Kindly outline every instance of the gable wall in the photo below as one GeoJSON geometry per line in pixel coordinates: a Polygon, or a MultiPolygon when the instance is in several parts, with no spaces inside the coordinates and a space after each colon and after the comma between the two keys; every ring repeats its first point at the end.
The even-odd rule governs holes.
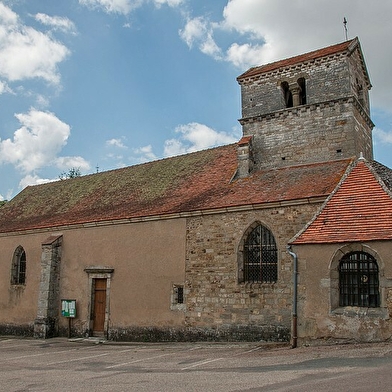
{"type": "Polygon", "coordinates": [[[390,339],[392,335],[392,282],[391,241],[373,241],[368,243],[338,244],[329,244],[301,245],[292,247],[298,256],[298,291],[299,295],[298,310],[298,338],[301,343],[309,343],[318,339],[334,341],[381,341],[390,339]],[[381,302],[380,308],[338,307],[338,264],[335,260],[340,260],[344,253],[339,250],[353,251],[361,250],[371,254],[376,258],[379,269],[381,302]]]}

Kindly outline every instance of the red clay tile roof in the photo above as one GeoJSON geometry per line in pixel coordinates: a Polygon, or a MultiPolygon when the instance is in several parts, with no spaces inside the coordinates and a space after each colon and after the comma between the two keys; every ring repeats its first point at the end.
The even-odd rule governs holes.
{"type": "Polygon", "coordinates": [[[250,141],[252,140],[253,136],[244,136],[239,140],[238,145],[241,146],[249,144],[250,141]]]}
{"type": "Polygon", "coordinates": [[[281,68],[289,67],[290,66],[323,57],[342,52],[348,49],[352,43],[359,40],[356,37],[355,39],[338,44],[333,45],[328,47],[313,51],[293,57],[275,62],[260,66],[250,68],[250,69],[238,77],[237,76],[237,80],[239,80],[275,70],[281,68]]]}
{"type": "Polygon", "coordinates": [[[26,188],[12,200],[0,208],[0,233],[83,223],[136,218],[239,206],[317,197],[327,197],[337,185],[350,163],[349,159],[338,161],[256,172],[247,178],[230,181],[237,168],[237,145],[230,145],[124,168],[26,188]]]}
{"type": "Polygon", "coordinates": [[[375,240],[392,240],[392,199],[391,195],[392,175],[392,170],[376,162],[367,162],[360,160],[337,189],[331,196],[315,219],[297,238],[293,240],[292,244],[330,243],[353,242],[375,240]]]}

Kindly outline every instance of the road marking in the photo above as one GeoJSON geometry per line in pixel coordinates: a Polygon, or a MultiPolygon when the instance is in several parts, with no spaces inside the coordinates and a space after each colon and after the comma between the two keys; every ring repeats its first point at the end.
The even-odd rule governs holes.
{"type": "MultiPolygon", "coordinates": [[[[196,367],[204,365],[209,363],[214,362],[225,359],[229,358],[227,357],[222,357],[220,358],[219,358],[207,360],[200,362],[194,364],[181,369],[182,370],[187,370],[196,367]]],[[[233,357],[249,353],[261,349],[261,347],[258,347],[256,348],[242,352],[232,355],[230,356],[233,357]]]]}
{"type": "Polygon", "coordinates": [[[232,356],[237,356],[253,352],[261,349],[262,347],[260,346],[258,347],[257,347],[253,349],[238,353],[232,356]]]}
{"type": "Polygon", "coordinates": [[[213,362],[214,362],[225,359],[222,357],[220,358],[210,359],[200,362],[194,364],[181,369],[181,370],[185,370],[199,366],[200,366],[213,362]]]}
{"type": "MultiPolygon", "coordinates": [[[[43,353],[34,354],[30,354],[22,356],[16,357],[11,358],[7,359],[7,361],[26,358],[33,357],[35,357],[44,355],[48,355],[48,353],[46,352],[41,352],[43,353]]],[[[56,354],[68,352],[74,351],[77,349],[72,349],[70,350],[66,350],[54,352],[49,353],[51,354],[56,354]]]]}
{"type": "Polygon", "coordinates": [[[44,365],[47,366],[59,364],[71,362],[74,362],[87,359],[95,358],[105,356],[110,354],[109,351],[108,353],[104,353],[96,355],[89,356],[85,357],[77,358],[66,360],[54,362],[48,363],[44,365]]]}
{"type": "Polygon", "coordinates": [[[106,369],[110,369],[118,367],[124,366],[135,363],[146,361],[153,359],[160,358],[162,357],[177,354],[175,353],[169,353],[165,354],[162,354],[162,355],[145,358],[132,361],[113,365],[106,367],[106,369]]]}

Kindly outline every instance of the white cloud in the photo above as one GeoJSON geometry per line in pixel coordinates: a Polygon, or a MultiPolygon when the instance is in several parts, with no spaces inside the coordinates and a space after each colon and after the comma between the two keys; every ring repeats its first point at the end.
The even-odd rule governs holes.
{"type": "Polygon", "coordinates": [[[99,8],[103,10],[108,13],[117,13],[126,15],[132,11],[132,10],[137,8],[143,4],[143,0],[79,0],[79,3],[82,5],[88,6],[92,8],[99,8]]]}
{"type": "Polygon", "coordinates": [[[31,175],[29,174],[22,178],[20,182],[19,183],[19,188],[22,189],[23,189],[28,186],[38,185],[50,182],[58,181],[59,179],[60,178],[54,179],[48,179],[40,178],[39,176],[35,175],[31,175]]]}
{"type": "Polygon", "coordinates": [[[383,144],[392,144],[392,130],[391,132],[387,132],[381,129],[377,128],[376,127],[373,131],[373,135],[377,144],[378,140],[380,142],[383,144]]]}
{"type": "MultiPolygon", "coordinates": [[[[237,129],[233,129],[233,133],[219,132],[203,124],[192,122],[192,123],[181,125],[176,128],[175,131],[179,137],[166,140],[163,147],[163,157],[169,157],[197,151],[217,146],[235,142],[239,140],[241,132],[237,129]]],[[[138,157],[131,157],[131,161],[139,163],[150,161],[158,159],[158,156],[154,153],[151,144],[140,148],[133,149],[133,153],[138,157]]]]}
{"type": "Polygon", "coordinates": [[[52,28],[52,29],[57,30],[68,33],[75,34],[76,34],[76,28],[74,23],[69,19],[65,17],[55,16],[50,16],[42,13],[38,13],[35,15],[35,19],[41,23],[52,28]]]}
{"type": "Polygon", "coordinates": [[[4,4],[0,3],[0,25],[11,26],[16,25],[18,22],[18,18],[17,14],[13,12],[10,8],[6,7],[4,4]]]}
{"type": "Polygon", "coordinates": [[[124,146],[123,140],[120,138],[114,138],[106,141],[106,145],[110,147],[115,147],[125,149],[128,147],[125,144],[124,146]]]}
{"type": "Polygon", "coordinates": [[[128,15],[132,11],[142,6],[144,3],[151,2],[158,8],[164,5],[168,5],[170,7],[176,7],[182,4],[185,0],[79,0],[79,4],[95,9],[95,8],[104,10],[107,13],[115,13],[119,14],[128,15]]]}
{"type": "Polygon", "coordinates": [[[166,4],[170,7],[177,7],[183,3],[185,1],[183,0],[154,0],[155,5],[160,6],[164,4],[166,4]]]}
{"type": "Polygon", "coordinates": [[[36,103],[37,106],[41,108],[45,108],[49,106],[50,102],[49,102],[48,98],[40,94],[37,94],[35,99],[36,103]]]}
{"type": "Polygon", "coordinates": [[[187,44],[191,48],[194,42],[202,39],[207,34],[208,28],[207,22],[201,17],[196,17],[198,18],[189,19],[186,24],[183,30],[180,30],[180,36],[187,44]]]}
{"type": "Polygon", "coordinates": [[[158,158],[154,153],[151,145],[147,145],[136,149],[133,149],[133,152],[139,156],[138,160],[139,162],[143,162],[155,160],[158,158]]]}
{"type": "Polygon", "coordinates": [[[39,78],[53,84],[59,84],[60,78],[57,68],[58,63],[62,62],[69,54],[69,50],[64,45],[59,42],[55,41],[52,37],[20,23],[18,16],[10,9],[0,2],[0,76],[10,81],[39,78]]]}
{"type": "Polygon", "coordinates": [[[13,93],[12,89],[8,86],[6,82],[4,82],[0,81],[0,95],[4,93],[9,93],[13,94],[13,93]]]}
{"type": "Polygon", "coordinates": [[[220,28],[239,33],[242,37],[251,39],[253,43],[246,47],[235,41],[227,53],[227,60],[240,67],[244,70],[249,66],[262,64],[303,53],[345,40],[343,17],[348,19],[348,38],[359,37],[367,62],[372,84],[374,88],[372,92],[372,101],[374,105],[389,111],[392,104],[392,84],[386,76],[390,74],[389,65],[392,61],[392,52],[387,50],[380,42],[392,34],[392,26],[390,22],[390,16],[392,12],[392,2],[388,0],[377,1],[377,6],[370,8],[368,0],[322,0],[312,3],[310,8],[310,1],[262,0],[229,0],[223,12],[223,18],[220,24],[220,28]]]}
{"type": "Polygon", "coordinates": [[[213,31],[212,24],[207,20],[201,17],[196,18],[190,19],[189,18],[183,30],[179,31],[180,36],[187,44],[191,48],[195,43],[201,51],[206,54],[211,56],[216,59],[220,59],[222,55],[221,50],[218,46],[214,40],[213,35],[213,31]]]}
{"type": "Polygon", "coordinates": [[[166,4],[171,7],[176,7],[180,5],[185,1],[183,0],[153,0],[156,6],[160,6],[166,4]]]}
{"type": "Polygon", "coordinates": [[[56,157],[66,143],[70,133],[70,126],[58,119],[53,113],[40,111],[32,109],[26,114],[20,113],[15,115],[21,124],[21,127],[15,131],[13,139],[0,140],[0,164],[9,163],[14,165],[24,173],[28,173],[48,165],[55,160],[56,157]]]}
{"type": "Polygon", "coordinates": [[[185,154],[187,150],[182,141],[177,139],[170,139],[165,141],[164,146],[164,157],[168,157],[185,154]]]}
{"type": "Polygon", "coordinates": [[[86,172],[90,169],[90,164],[83,157],[77,156],[69,156],[65,157],[59,157],[55,159],[54,164],[59,168],[63,170],[68,170],[74,168],[79,168],[82,173],[82,174],[86,172]]]}
{"type": "Polygon", "coordinates": [[[62,170],[68,170],[71,168],[79,168],[82,173],[90,170],[90,164],[83,158],[79,156],[68,156],[62,157],[58,155],[63,147],[65,146],[70,135],[70,126],[60,120],[52,113],[32,109],[27,113],[14,114],[22,126],[14,132],[13,139],[0,140],[0,164],[11,164],[21,171],[24,175],[19,185],[23,188],[29,185],[35,185],[57,180],[59,178],[54,179],[42,178],[36,173],[45,167],[51,166],[55,166],[62,170]]]}
{"type": "Polygon", "coordinates": [[[244,44],[240,45],[234,42],[227,51],[226,60],[230,62],[240,69],[245,69],[251,66],[260,65],[260,60],[263,56],[266,51],[266,46],[258,45],[244,44]]]}
{"type": "Polygon", "coordinates": [[[6,195],[5,193],[5,197],[4,194],[0,194],[0,201],[9,200],[11,200],[14,195],[14,193],[12,189],[8,189],[6,195]]]}
{"type": "Polygon", "coordinates": [[[195,151],[201,150],[215,146],[232,143],[238,140],[239,136],[235,134],[229,134],[225,132],[219,132],[203,124],[194,122],[187,124],[178,126],[175,131],[175,132],[179,134],[179,138],[166,140],[164,146],[164,157],[172,156],[195,151]]]}
{"type": "Polygon", "coordinates": [[[191,48],[195,48],[217,60],[224,60],[236,66],[241,72],[254,65],[260,65],[331,45],[345,40],[343,17],[348,19],[348,39],[359,36],[365,56],[373,88],[371,96],[373,105],[389,112],[392,105],[392,80],[389,76],[392,59],[392,52],[379,43],[392,35],[392,25],[389,20],[392,13],[392,2],[388,0],[377,1],[377,6],[370,8],[368,0],[319,0],[317,2],[303,1],[271,0],[228,0],[223,10],[221,20],[211,22],[208,16],[188,17],[185,26],[179,33],[182,40],[191,48]],[[223,44],[214,37],[219,29],[219,36],[228,44],[223,44]]]}

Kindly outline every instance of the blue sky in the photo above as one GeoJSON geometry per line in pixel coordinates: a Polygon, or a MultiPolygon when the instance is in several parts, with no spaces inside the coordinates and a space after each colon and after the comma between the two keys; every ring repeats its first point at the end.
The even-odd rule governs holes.
{"type": "Polygon", "coordinates": [[[378,0],[375,6],[364,0],[296,0],[89,0],[0,0],[0,200],[13,198],[25,186],[58,179],[59,175],[74,167],[80,168],[82,175],[111,169],[233,142],[240,138],[242,130],[237,120],[241,117],[240,90],[235,78],[248,68],[344,41],[343,17],[347,17],[349,38],[359,36],[373,86],[371,93],[375,159],[392,168],[392,78],[390,74],[392,52],[387,43],[392,35],[392,1],[378,0]]]}

